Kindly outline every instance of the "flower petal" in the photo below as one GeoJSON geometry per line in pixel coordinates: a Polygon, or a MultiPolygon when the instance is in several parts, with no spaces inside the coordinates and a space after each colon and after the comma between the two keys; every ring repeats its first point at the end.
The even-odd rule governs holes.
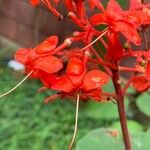
{"type": "Polygon", "coordinates": [[[57,75],[53,74],[50,74],[41,70],[39,70],[38,73],[38,77],[44,85],[45,86],[48,88],[51,88],[51,84],[52,86],[53,82],[54,84],[57,79],[58,78],[57,75]]]}
{"type": "Polygon", "coordinates": [[[94,9],[96,6],[99,10],[103,10],[104,12],[104,8],[101,2],[99,1],[101,0],[89,0],[89,5],[91,9],[94,9]]]}
{"type": "Polygon", "coordinates": [[[58,42],[58,37],[56,36],[51,36],[43,42],[35,48],[36,53],[42,54],[45,53],[49,52],[54,49],[55,49],[58,42]]]}
{"type": "Polygon", "coordinates": [[[109,42],[108,47],[108,51],[106,57],[107,59],[111,61],[115,61],[121,58],[123,54],[123,49],[120,42],[118,38],[118,35],[114,33],[110,33],[108,37],[109,37],[108,40],[109,42]]]}
{"type": "Polygon", "coordinates": [[[115,20],[121,19],[122,15],[122,11],[123,13],[122,9],[119,4],[116,0],[109,0],[107,6],[106,11],[107,21],[110,22],[110,25],[112,21],[117,21],[115,20]]]}
{"type": "Polygon", "coordinates": [[[36,6],[41,2],[38,0],[30,0],[31,5],[36,6]]]}
{"type": "Polygon", "coordinates": [[[51,89],[56,90],[67,92],[71,92],[74,88],[74,86],[72,84],[71,80],[65,75],[61,77],[55,81],[55,82],[51,87],[51,89]]]}
{"type": "Polygon", "coordinates": [[[117,21],[115,24],[115,29],[117,32],[121,32],[125,37],[128,41],[134,43],[136,45],[140,45],[141,44],[141,40],[136,30],[136,27],[132,24],[128,22],[124,21],[117,21]]]}
{"type": "Polygon", "coordinates": [[[150,62],[148,62],[146,70],[146,80],[150,82],[150,62]]]}
{"type": "Polygon", "coordinates": [[[74,75],[74,76],[82,74],[82,73],[84,69],[83,62],[79,59],[75,57],[74,57],[70,59],[67,66],[67,70],[66,71],[68,75],[74,75]]]}
{"type": "Polygon", "coordinates": [[[61,60],[54,56],[46,56],[44,57],[39,58],[35,60],[34,59],[33,65],[34,69],[39,69],[46,72],[52,74],[50,73],[54,73],[60,70],[61,68],[62,70],[63,65],[61,60]]]}
{"type": "Polygon", "coordinates": [[[103,85],[107,83],[109,80],[109,76],[105,73],[99,70],[91,70],[93,71],[89,71],[85,76],[83,80],[82,87],[82,89],[86,91],[94,89],[99,88],[103,85]]]}
{"type": "Polygon", "coordinates": [[[95,26],[103,24],[106,24],[106,16],[104,14],[100,13],[93,15],[90,19],[91,23],[95,26]]]}
{"type": "Polygon", "coordinates": [[[133,82],[133,86],[137,91],[142,92],[147,91],[150,87],[150,82],[148,82],[145,78],[145,76],[136,76],[138,77],[134,77],[133,82]]]}
{"type": "Polygon", "coordinates": [[[30,49],[20,48],[22,49],[17,50],[14,57],[15,57],[15,60],[25,65],[26,64],[27,64],[29,60],[28,61],[28,56],[30,49]]]}

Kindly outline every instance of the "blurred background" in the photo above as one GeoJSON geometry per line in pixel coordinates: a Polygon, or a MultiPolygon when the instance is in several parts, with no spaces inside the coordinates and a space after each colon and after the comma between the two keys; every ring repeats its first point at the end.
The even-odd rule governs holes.
{"type": "MultiPolygon", "coordinates": [[[[36,90],[42,86],[38,81],[28,80],[12,93],[0,99],[0,150],[66,150],[70,142],[74,129],[75,101],[58,100],[52,103],[44,104],[43,100],[48,96],[53,94],[53,91],[49,91],[42,93],[38,93],[36,90]]],[[[60,42],[78,28],[68,21],[67,17],[62,21],[60,21],[51,14],[43,5],[35,8],[31,6],[27,0],[0,0],[0,93],[2,93],[19,83],[24,76],[22,71],[17,71],[13,65],[10,65],[15,51],[21,47],[33,47],[51,35],[56,34],[60,37],[60,42]]],[[[78,131],[76,143],[74,147],[75,150],[91,150],[91,144],[95,145],[92,150],[108,150],[108,148],[116,150],[123,150],[118,117],[116,106],[113,102],[101,103],[91,101],[84,103],[80,102],[78,131]],[[115,132],[117,136],[117,143],[116,140],[116,136],[113,135],[115,132]]],[[[130,88],[125,99],[128,120],[129,130],[132,136],[136,140],[132,140],[135,150],[149,150],[150,138],[150,108],[149,110],[150,102],[150,92],[141,95],[131,88],[130,88]]],[[[113,93],[113,86],[111,82],[103,89],[113,93]]],[[[146,28],[145,34],[147,38],[148,45],[150,41],[150,29],[146,28]]],[[[128,4],[126,0],[119,0],[123,7],[127,7],[128,4]]],[[[58,8],[64,15],[66,13],[61,4],[58,8]]],[[[150,2],[149,0],[144,2],[150,2]]]]}

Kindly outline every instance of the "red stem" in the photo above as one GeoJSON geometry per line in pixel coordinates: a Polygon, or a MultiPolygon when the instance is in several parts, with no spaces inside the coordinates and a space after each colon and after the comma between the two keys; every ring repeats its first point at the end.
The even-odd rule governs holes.
{"type": "Polygon", "coordinates": [[[129,136],[127,125],[127,123],[125,111],[124,101],[124,97],[120,84],[118,83],[119,79],[119,75],[118,71],[114,70],[113,71],[113,82],[115,89],[117,97],[117,105],[119,114],[119,118],[120,120],[121,126],[123,137],[125,148],[125,150],[131,150],[131,146],[129,136]]]}
{"type": "Polygon", "coordinates": [[[144,72],[144,68],[143,70],[135,68],[127,67],[125,67],[119,66],[118,70],[119,68],[119,71],[126,72],[144,72]]]}

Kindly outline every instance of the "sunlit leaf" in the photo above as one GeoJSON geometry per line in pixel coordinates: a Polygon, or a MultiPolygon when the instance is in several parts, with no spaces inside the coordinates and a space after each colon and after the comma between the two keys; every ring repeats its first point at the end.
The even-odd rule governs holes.
{"type": "MultiPolygon", "coordinates": [[[[92,118],[99,119],[109,120],[110,119],[117,119],[118,117],[118,115],[117,104],[114,104],[112,101],[108,102],[101,102],[89,101],[86,105],[84,109],[85,114],[90,117],[92,118]]],[[[125,98],[125,104],[127,110],[128,107],[128,100],[129,99],[125,98]]]]}
{"type": "MultiPolygon", "coordinates": [[[[76,149],[74,150],[101,150],[99,149],[106,150],[122,150],[124,149],[124,145],[121,136],[119,135],[120,133],[113,129],[107,129],[101,128],[103,129],[96,129],[92,131],[91,131],[80,140],[79,141],[76,146],[76,149]]],[[[134,132],[130,133],[130,136],[133,150],[149,150],[150,136],[150,134],[143,132],[134,132]]]]}
{"type": "MultiPolygon", "coordinates": [[[[131,120],[128,120],[127,122],[129,131],[142,131],[143,130],[143,126],[139,123],[135,121],[131,120]]],[[[121,131],[120,122],[121,121],[117,121],[113,123],[111,127],[117,129],[121,131]]]]}
{"type": "Polygon", "coordinates": [[[138,97],[136,101],[136,103],[139,109],[144,113],[149,116],[150,116],[150,95],[145,93],[146,94],[142,94],[139,96],[138,97]]]}

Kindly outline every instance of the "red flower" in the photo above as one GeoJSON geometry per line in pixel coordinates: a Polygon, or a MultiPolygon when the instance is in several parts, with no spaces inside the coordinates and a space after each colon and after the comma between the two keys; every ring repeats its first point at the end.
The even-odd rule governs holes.
{"type": "Polygon", "coordinates": [[[86,71],[86,68],[83,62],[79,59],[75,57],[74,57],[70,59],[67,66],[66,73],[62,76],[55,80],[55,83],[50,87],[54,90],[57,90],[62,92],[65,95],[72,96],[76,95],[77,92],[81,92],[82,97],[86,98],[85,99],[89,98],[93,98],[97,100],[101,98],[101,87],[108,82],[109,77],[108,76],[108,75],[103,72],[99,70],[96,70],[86,71]]]}
{"type": "Polygon", "coordinates": [[[114,0],[110,0],[107,5],[106,11],[103,13],[96,14],[93,16],[92,16],[90,20],[93,25],[99,25],[104,24],[108,25],[109,29],[111,32],[113,31],[117,33],[119,32],[123,34],[127,39],[129,42],[133,42],[135,45],[139,45],[141,42],[141,40],[136,30],[138,30],[137,29],[131,20],[130,21],[126,19],[124,11],[123,11],[118,3],[114,0]]]}
{"type": "Polygon", "coordinates": [[[40,1],[41,0],[30,0],[31,5],[35,6],[39,5],[40,1]]]}
{"type": "Polygon", "coordinates": [[[89,4],[91,9],[94,9],[96,6],[99,10],[104,11],[104,8],[100,1],[101,0],[89,0],[89,4]]]}
{"type": "Polygon", "coordinates": [[[148,7],[148,4],[143,4],[138,0],[130,0],[130,6],[129,10],[125,12],[126,19],[130,22],[132,22],[135,26],[135,28],[137,28],[141,25],[148,24],[150,23],[150,11],[148,7]]]}
{"type": "Polygon", "coordinates": [[[137,76],[133,78],[133,85],[136,90],[140,92],[142,92],[147,91],[150,87],[150,61],[147,65],[146,72],[145,70],[145,75],[137,76]]]}
{"type": "Polygon", "coordinates": [[[37,78],[39,77],[39,73],[42,71],[46,73],[47,73],[51,74],[56,72],[60,70],[63,66],[62,60],[54,56],[52,56],[51,52],[55,49],[58,42],[58,40],[57,36],[50,36],[49,38],[33,49],[20,49],[16,52],[15,57],[16,60],[25,65],[26,69],[26,73],[29,73],[32,69],[33,73],[32,75],[37,78]]]}
{"type": "Polygon", "coordinates": [[[119,59],[123,56],[123,49],[118,37],[118,35],[114,34],[116,33],[110,32],[108,35],[108,52],[106,56],[108,60],[113,61],[115,61],[119,59]]]}
{"type": "MultiPolygon", "coordinates": [[[[85,0],[65,0],[65,4],[68,9],[70,12],[75,12],[73,13],[77,12],[79,16],[79,18],[83,18],[85,15],[85,8],[83,2],[84,4],[85,0]]],[[[101,10],[104,11],[104,8],[100,1],[101,0],[89,0],[89,4],[91,9],[94,9],[96,7],[101,10]]]]}

